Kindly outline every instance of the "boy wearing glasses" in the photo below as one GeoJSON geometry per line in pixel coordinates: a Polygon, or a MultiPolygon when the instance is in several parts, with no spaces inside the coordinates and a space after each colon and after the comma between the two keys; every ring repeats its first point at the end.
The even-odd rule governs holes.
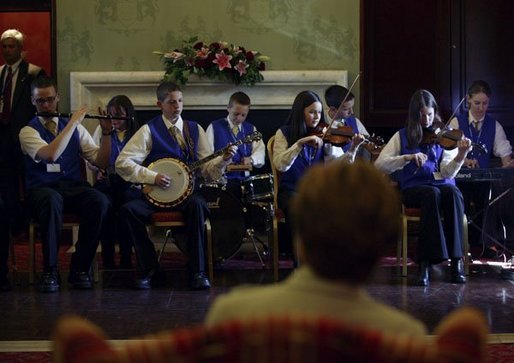
{"type": "MultiPolygon", "coordinates": [[[[111,121],[107,119],[100,120],[103,135],[99,148],[95,143],[89,133],[81,124],[85,116],[87,109],[83,107],[73,113],[70,119],[54,117],[33,117],[21,131],[19,137],[24,160],[25,172],[26,202],[32,218],[40,225],[43,249],[43,273],[40,278],[39,287],[40,292],[57,292],[60,286],[60,278],[58,268],[59,241],[63,220],[63,213],[74,213],[80,217],[80,225],[79,236],[71,259],[69,281],[75,288],[84,289],[93,288],[89,271],[97,248],[102,222],[110,207],[110,203],[104,194],[90,186],[81,176],[82,157],[100,168],[106,168],[109,162],[111,146],[111,121]]],[[[32,102],[39,113],[56,113],[59,98],[55,81],[47,77],[38,77],[31,85],[32,102]]]]}

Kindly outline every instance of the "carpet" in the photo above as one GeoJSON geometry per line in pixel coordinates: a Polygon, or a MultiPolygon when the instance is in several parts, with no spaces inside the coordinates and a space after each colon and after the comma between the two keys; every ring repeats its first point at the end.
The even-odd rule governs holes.
{"type": "MultiPolygon", "coordinates": [[[[20,363],[24,362],[41,363],[47,363],[51,362],[52,352],[0,352],[0,362],[5,363],[20,363]]],[[[488,355],[490,363],[509,363],[514,362],[514,344],[488,344],[488,355]]]]}

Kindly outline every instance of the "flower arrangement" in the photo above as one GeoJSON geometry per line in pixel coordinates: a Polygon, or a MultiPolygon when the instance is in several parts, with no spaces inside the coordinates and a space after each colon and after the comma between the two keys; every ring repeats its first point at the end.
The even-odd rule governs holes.
{"type": "Polygon", "coordinates": [[[199,41],[197,37],[193,37],[183,42],[183,47],[170,52],[165,53],[156,51],[152,53],[162,56],[165,67],[164,81],[173,81],[179,84],[186,84],[191,74],[195,74],[201,77],[206,77],[210,79],[227,80],[239,85],[239,84],[252,85],[263,80],[262,72],[266,67],[265,62],[271,59],[255,51],[247,50],[243,47],[239,46],[235,46],[226,42],[214,42],[209,44],[199,41]]]}

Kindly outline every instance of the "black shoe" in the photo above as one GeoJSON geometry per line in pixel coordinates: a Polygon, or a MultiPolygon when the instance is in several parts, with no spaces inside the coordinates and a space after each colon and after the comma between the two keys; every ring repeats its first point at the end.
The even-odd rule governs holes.
{"type": "Polygon", "coordinates": [[[452,258],[450,263],[451,273],[451,277],[450,281],[453,283],[466,283],[466,279],[464,271],[464,267],[463,260],[460,258],[452,258]]]}
{"type": "Polygon", "coordinates": [[[93,285],[90,275],[88,272],[70,272],[68,280],[71,285],[76,289],[92,289],[93,285]]]}
{"type": "Polygon", "coordinates": [[[60,278],[57,272],[45,272],[41,275],[39,283],[39,291],[42,292],[56,292],[59,290],[60,286],[60,278]]]}
{"type": "Polygon", "coordinates": [[[7,277],[8,276],[3,275],[1,276],[0,277],[0,292],[4,292],[12,290],[12,287],[7,277]]]}
{"type": "Polygon", "coordinates": [[[430,264],[427,262],[420,262],[419,265],[418,275],[416,283],[419,286],[428,286],[429,282],[430,264]]]}
{"type": "Polygon", "coordinates": [[[210,282],[208,278],[205,274],[204,272],[197,272],[192,276],[190,285],[193,290],[202,290],[209,289],[211,286],[210,282]]]}
{"type": "Polygon", "coordinates": [[[166,276],[164,272],[158,269],[153,269],[141,275],[142,276],[137,277],[134,283],[134,288],[139,289],[149,289],[153,287],[157,287],[164,286],[166,282],[166,276]]]}

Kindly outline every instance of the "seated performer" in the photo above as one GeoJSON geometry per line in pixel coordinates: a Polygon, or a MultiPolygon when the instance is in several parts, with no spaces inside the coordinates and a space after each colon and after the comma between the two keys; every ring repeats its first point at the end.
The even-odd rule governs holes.
{"type": "Polygon", "coordinates": [[[293,198],[291,211],[298,244],[301,267],[281,283],[263,287],[239,288],[216,299],[206,318],[207,325],[214,325],[222,321],[251,319],[269,316],[298,315],[302,317],[327,317],[358,326],[395,334],[420,336],[427,333],[422,323],[404,313],[376,301],[367,294],[364,287],[371,276],[382,252],[397,241],[399,229],[398,221],[399,209],[398,195],[388,181],[371,165],[364,163],[349,164],[334,162],[325,167],[313,166],[299,183],[298,192],[293,198]]]}
{"type": "MultiPolygon", "coordinates": [[[[147,166],[158,159],[171,157],[181,160],[187,164],[209,156],[212,152],[204,131],[196,122],[182,120],[183,97],[180,88],[171,82],[162,82],[157,89],[157,103],[163,114],[155,117],[137,131],[121,152],[116,162],[116,169],[120,176],[131,183],[142,183],[166,190],[174,187],[174,180],[168,175],[150,170],[147,166]]],[[[128,202],[120,208],[118,224],[120,235],[120,240],[127,241],[134,246],[138,262],[138,276],[135,282],[135,287],[141,290],[164,284],[165,276],[160,269],[154,245],[147,235],[146,227],[152,214],[160,209],[143,198],[139,198],[128,202]]],[[[210,289],[210,282],[205,273],[205,245],[204,224],[208,209],[204,199],[199,193],[194,193],[176,208],[184,213],[188,243],[190,286],[194,289],[210,289]]],[[[201,173],[206,179],[217,180],[222,177],[222,172],[238,149],[234,145],[221,156],[217,157],[201,166],[201,173]]]]}
{"type": "MultiPolygon", "coordinates": [[[[290,212],[289,201],[296,192],[297,182],[311,165],[318,163],[330,161],[340,157],[349,162],[353,162],[355,154],[363,140],[363,135],[357,134],[353,137],[350,147],[346,153],[339,147],[334,147],[320,138],[315,131],[318,125],[324,122],[324,118],[321,100],[317,94],[311,91],[303,91],[296,96],[290,113],[284,126],[277,130],[273,149],[273,161],[276,168],[281,174],[277,199],[278,207],[284,211],[287,223],[290,212]]],[[[285,234],[281,240],[280,252],[289,254],[293,253],[291,235],[287,235],[291,228],[286,225],[285,234]]]]}
{"type": "MultiPolygon", "coordinates": [[[[354,116],[353,109],[355,98],[354,94],[344,87],[337,85],[333,85],[325,90],[325,102],[329,108],[327,112],[330,119],[327,123],[330,124],[330,120],[334,120],[331,127],[336,128],[343,126],[347,126],[351,127],[352,131],[362,135],[369,136],[369,134],[365,127],[358,118],[354,116]],[[345,101],[343,105],[340,104],[344,101],[345,101]]],[[[363,158],[369,161],[371,157],[365,148],[359,148],[357,157],[363,158]]],[[[346,151],[351,147],[350,143],[343,146],[343,150],[346,151]]]]}
{"type": "MultiPolygon", "coordinates": [[[[81,124],[87,110],[84,106],[73,113],[69,120],[50,116],[35,117],[21,131],[19,136],[22,150],[24,154],[26,197],[27,208],[33,218],[40,226],[43,248],[43,265],[44,271],[38,284],[41,292],[56,292],[60,286],[58,267],[59,242],[63,220],[63,213],[71,212],[80,216],[79,236],[71,259],[69,281],[75,288],[93,288],[89,271],[97,249],[102,223],[110,207],[110,203],[105,195],[91,187],[81,176],[81,157],[101,168],[107,167],[111,148],[110,138],[111,120],[101,120],[103,135],[100,146],[97,146],[88,132],[81,124]]],[[[44,76],[35,79],[31,85],[32,101],[40,113],[56,113],[59,98],[56,84],[53,79],[44,76]]]]}
{"type": "MultiPolygon", "coordinates": [[[[487,153],[480,153],[474,150],[469,153],[464,163],[464,167],[471,168],[489,168],[491,156],[499,157],[503,168],[514,167],[514,162],[511,157],[512,147],[501,124],[487,113],[492,92],[488,83],[477,79],[468,89],[466,97],[468,104],[469,112],[461,114],[451,120],[450,127],[462,130],[464,135],[476,143],[482,144],[486,147],[487,153]]],[[[514,183],[512,179],[507,178],[501,181],[490,183],[459,183],[459,187],[463,193],[467,211],[471,217],[482,209],[484,214],[478,216],[478,220],[482,220],[482,229],[485,233],[482,239],[485,248],[483,252],[484,257],[491,258],[500,257],[500,247],[493,243],[491,237],[497,240],[499,235],[503,235],[503,227],[506,226],[507,238],[514,242],[514,224],[512,208],[514,203],[514,193],[510,192],[502,197],[500,201],[485,209],[491,187],[493,188],[492,199],[514,183]]],[[[471,234],[476,231],[474,228],[471,234]]]]}
{"type": "MultiPolygon", "coordinates": [[[[246,121],[250,108],[250,98],[243,92],[237,92],[231,95],[227,108],[228,114],[226,118],[215,120],[208,127],[206,133],[210,144],[214,150],[218,150],[233,142],[243,139],[248,135],[257,130],[254,125],[246,121]]],[[[265,164],[265,146],[262,140],[254,141],[251,145],[244,143],[239,146],[237,152],[232,159],[232,163],[227,168],[225,175],[229,190],[237,196],[241,197],[241,180],[249,175],[249,171],[252,167],[259,168],[265,164]],[[247,166],[246,171],[238,168],[230,169],[232,165],[239,166],[247,166]]]]}
{"type": "MultiPolygon", "coordinates": [[[[115,261],[115,244],[117,237],[116,217],[119,209],[125,202],[140,197],[140,188],[136,188],[130,183],[122,179],[115,171],[115,162],[119,154],[128,141],[137,130],[139,126],[136,120],[136,114],[133,104],[127,96],[123,95],[117,95],[108,102],[106,109],[109,116],[125,117],[127,119],[112,119],[113,129],[111,133],[111,151],[109,165],[107,169],[100,169],[96,168],[96,180],[94,187],[107,195],[112,203],[112,207],[105,221],[101,239],[103,267],[107,269],[111,269],[116,268],[115,261]]],[[[120,263],[120,267],[124,269],[128,269],[132,268],[131,256],[132,246],[128,245],[126,241],[119,241],[120,263]]],[[[93,138],[98,145],[101,141],[102,131],[100,124],[95,131],[93,138]]]]}
{"type": "Polygon", "coordinates": [[[464,138],[456,142],[456,148],[452,150],[445,150],[437,143],[422,144],[424,135],[435,121],[440,121],[437,104],[432,94],[425,90],[418,90],[411,96],[406,127],[395,133],[384,148],[375,163],[376,167],[387,174],[401,170],[400,184],[403,202],[406,207],[421,208],[420,230],[417,255],[419,266],[418,285],[428,286],[430,266],[451,258],[451,283],[466,283],[463,265],[463,236],[462,223],[464,211],[462,194],[455,185],[454,178],[464,162],[466,155],[471,149],[471,140],[464,138]],[[444,225],[440,217],[444,216],[444,225]]]}

